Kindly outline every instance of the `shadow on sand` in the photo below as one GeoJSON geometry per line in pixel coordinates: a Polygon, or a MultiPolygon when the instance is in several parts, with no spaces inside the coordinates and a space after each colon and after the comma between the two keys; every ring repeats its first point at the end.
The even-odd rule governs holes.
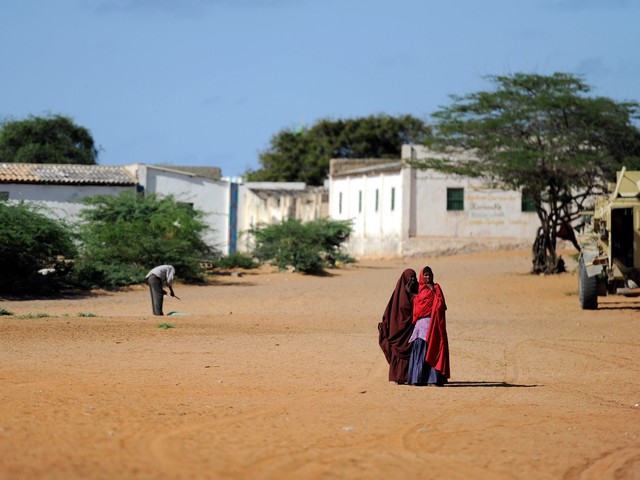
{"type": "Polygon", "coordinates": [[[599,303],[598,308],[600,310],[621,310],[640,311],[640,300],[638,303],[632,304],[624,302],[615,302],[599,303]]]}
{"type": "Polygon", "coordinates": [[[540,385],[535,384],[531,385],[523,384],[513,384],[505,382],[499,382],[477,381],[456,381],[454,382],[448,382],[444,387],[481,387],[502,388],[506,387],[515,388],[530,388],[539,387],[540,385]]]}

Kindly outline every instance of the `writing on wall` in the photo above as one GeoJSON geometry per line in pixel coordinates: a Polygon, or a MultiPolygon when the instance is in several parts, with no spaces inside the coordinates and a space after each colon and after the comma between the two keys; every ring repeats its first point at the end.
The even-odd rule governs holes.
{"type": "Polygon", "coordinates": [[[507,214],[505,210],[505,205],[520,201],[518,197],[512,193],[508,192],[501,193],[493,192],[488,193],[472,192],[465,195],[465,209],[467,213],[467,218],[474,223],[484,223],[483,220],[490,224],[499,224],[503,223],[507,214]]]}

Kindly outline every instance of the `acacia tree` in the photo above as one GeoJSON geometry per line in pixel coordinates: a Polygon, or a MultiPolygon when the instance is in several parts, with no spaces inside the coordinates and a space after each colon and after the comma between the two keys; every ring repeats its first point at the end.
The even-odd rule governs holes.
{"type": "Polygon", "coordinates": [[[497,87],[492,91],[483,91],[463,96],[451,96],[452,104],[434,113],[434,135],[427,145],[433,153],[426,159],[412,162],[417,168],[433,168],[444,172],[484,178],[503,188],[524,190],[532,196],[540,224],[533,246],[533,273],[556,273],[564,270],[564,261],[555,253],[558,228],[565,227],[575,220],[589,196],[602,191],[608,182],[615,180],[615,172],[624,165],[631,169],[640,166],[640,133],[633,123],[639,116],[639,104],[635,102],[616,102],[607,98],[586,96],[590,89],[579,77],[565,73],[556,73],[550,76],[518,73],[512,75],[487,77],[497,87]],[[468,151],[474,155],[452,157],[446,153],[468,151]]]}
{"type": "Polygon", "coordinates": [[[309,128],[287,129],[281,131],[272,137],[269,148],[260,155],[259,161],[262,166],[259,170],[245,172],[245,177],[250,181],[300,181],[312,185],[321,185],[328,175],[330,159],[335,158],[399,158],[402,145],[408,143],[424,143],[430,134],[430,128],[421,120],[409,115],[394,117],[387,115],[377,115],[353,119],[339,120],[322,119],[309,128]]]}
{"type": "Polygon", "coordinates": [[[97,163],[98,152],[90,132],[86,128],[76,125],[71,118],[59,115],[45,117],[38,117],[32,116],[24,120],[4,122],[0,127],[0,162],[10,163],[69,164],[80,164],[93,165],[97,163]]]}

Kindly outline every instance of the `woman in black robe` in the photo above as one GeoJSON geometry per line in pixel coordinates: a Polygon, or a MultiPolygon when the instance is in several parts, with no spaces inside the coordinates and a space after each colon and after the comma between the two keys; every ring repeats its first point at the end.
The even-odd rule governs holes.
{"type": "Polygon", "coordinates": [[[412,346],[408,341],[412,333],[413,327],[412,319],[413,313],[413,298],[417,292],[418,283],[416,277],[416,272],[412,269],[406,269],[399,279],[383,314],[382,321],[378,324],[379,336],[379,344],[389,365],[389,381],[393,381],[399,384],[407,383],[407,376],[408,364],[412,346]]]}

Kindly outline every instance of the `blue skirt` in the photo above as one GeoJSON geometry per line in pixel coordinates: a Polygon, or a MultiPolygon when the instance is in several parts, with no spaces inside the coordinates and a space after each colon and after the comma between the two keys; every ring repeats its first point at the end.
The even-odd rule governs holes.
{"type": "Polygon", "coordinates": [[[432,367],[425,361],[427,345],[426,341],[420,338],[416,338],[413,342],[408,368],[407,383],[411,385],[423,386],[432,384],[435,385],[442,385],[448,382],[442,373],[432,367]]]}

